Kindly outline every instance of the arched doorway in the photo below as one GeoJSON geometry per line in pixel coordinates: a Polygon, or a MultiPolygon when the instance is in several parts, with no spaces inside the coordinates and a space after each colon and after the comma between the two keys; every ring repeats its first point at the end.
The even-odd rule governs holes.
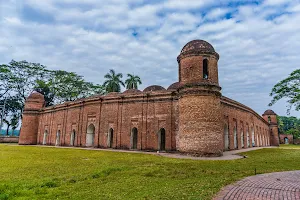
{"type": "Polygon", "coordinates": [[[247,129],[247,147],[250,147],[250,143],[249,130],[249,126],[247,129]]]}
{"type": "Polygon", "coordinates": [[[71,134],[70,143],[71,146],[75,146],[75,143],[76,133],[74,129],[71,134]]]}
{"type": "Polygon", "coordinates": [[[86,145],[87,147],[91,147],[94,146],[95,129],[95,126],[92,124],[90,124],[87,129],[86,140],[86,145]]]}
{"type": "Polygon", "coordinates": [[[229,150],[229,137],[228,126],[226,123],[224,126],[224,148],[225,152],[227,150],[229,150]]]}
{"type": "Polygon", "coordinates": [[[252,140],[252,147],[255,147],[255,136],[254,129],[252,126],[251,130],[252,140]]]}
{"type": "Polygon", "coordinates": [[[289,144],[289,141],[287,137],[285,137],[284,140],[285,144],[289,144]]]}
{"type": "Polygon", "coordinates": [[[237,130],[235,126],[234,129],[234,148],[237,149],[238,147],[237,133],[237,130]]]}
{"type": "Polygon", "coordinates": [[[138,132],[137,128],[133,127],[135,128],[132,128],[131,135],[131,149],[137,149],[138,137],[138,132]]]}
{"type": "Polygon", "coordinates": [[[107,144],[108,148],[112,148],[113,147],[113,143],[114,131],[112,128],[110,128],[108,133],[107,144]]]}
{"type": "Polygon", "coordinates": [[[159,136],[158,140],[159,146],[159,150],[164,151],[165,149],[166,144],[166,140],[165,129],[163,128],[161,128],[159,132],[159,133],[158,137],[159,136]]]}
{"type": "Polygon", "coordinates": [[[244,136],[243,129],[241,129],[241,147],[244,148],[244,136]]]}
{"type": "Polygon", "coordinates": [[[45,130],[43,138],[43,143],[41,144],[46,145],[47,144],[48,132],[49,131],[45,130]]]}
{"type": "Polygon", "coordinates": [[[56,139],[55,146],[59,146],[60,144],[60,131],[59,129],[56,135],[56,139]]]}

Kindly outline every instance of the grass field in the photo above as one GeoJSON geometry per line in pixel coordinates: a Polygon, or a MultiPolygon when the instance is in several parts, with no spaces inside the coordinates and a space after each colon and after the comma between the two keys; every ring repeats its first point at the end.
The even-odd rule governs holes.
{"type": "Polygon", "coordinates": [[[300,149],[300,145],[288,144],[280,144],[280,148],[284,148],[293,149],[300,149]]]}
{"type": "Polygon", "coordinates": [[[0,145],[0,199],[98,199],[210,199],[224,186],[244,177],[254,175],[255,168],[258,173],[293,170],[300,170],[300,151],[276,148],[259,150],[243,153],[249,158],[239,160],[227,161],[203,161],[176,159],[144,154],[111,152],[105,151],[91,151],[76,149],[66,149],[26,146],[0,145]]]}

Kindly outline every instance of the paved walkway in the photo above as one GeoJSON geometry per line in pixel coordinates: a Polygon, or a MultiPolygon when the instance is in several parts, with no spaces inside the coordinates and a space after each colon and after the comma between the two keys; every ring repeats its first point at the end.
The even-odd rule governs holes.
{"type": "Polygon", "coordinates": [[[265,174],[248,177],[234,184],[225,187],[213,200],[300,200],[300,171],[291,171],[289,172],[281,172],[265,174]]]}
{"type": "Polygon", "coordinates": [[[27,146],[36,146],[40,147],[59,148],[67,148],[82,149],[86,150],[105,151],[119,152],[128,153],[137,153],[154,155],[167,157],[172,158],[184,159],[201,160],[230,160],[241,159],[245,157],[238,155],[240,153],[267,148],[278,148],[276,147],[257,147],[244,149],[228,151],[224,152],[222,157],[197,157],[181,154],[177,152],[168,153],[162,152],[153,152],[141,151],[129,150],[115,149],[111,149],[91,148],[74,147],[60,146],[54,146],[36,145],[24,145],[27,146]]]}

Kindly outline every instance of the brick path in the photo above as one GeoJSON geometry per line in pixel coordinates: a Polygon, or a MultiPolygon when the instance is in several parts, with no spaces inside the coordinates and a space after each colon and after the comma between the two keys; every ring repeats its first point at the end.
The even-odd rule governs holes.
{"type": "Polygon", "coordinates": [[[248,177],[234,184],[227,186],[221,190],[218,195],[213,200],[300,200],[300,171],[291,171],[289,172],[281,172],[265,174],[248,177]]]}

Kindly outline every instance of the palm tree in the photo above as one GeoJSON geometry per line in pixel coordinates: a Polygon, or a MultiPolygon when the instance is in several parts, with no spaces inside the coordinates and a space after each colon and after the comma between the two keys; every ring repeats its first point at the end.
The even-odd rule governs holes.
{"type": "Polygon", "coordinates": [[[128,77],[125,81],[127,90],[128,89],[138,89],[138,84],[142,84],[141,80],[139,76],[136,76],[131,74],[127,74],[127,78],[128,77]]]}
{"type": "Polygon", "coordinates": [[[103,84],[103,85],[106,89],[107,92],[120,92],[121,90],[121,84],[124,88],[125,86],[125,85],[123,81],[120,79],[123,77],[122,73],[115,74],[117,73],[112,69],[110,69],[109,73],[108,73],[103,77],[107,79],[103,84]]]}

